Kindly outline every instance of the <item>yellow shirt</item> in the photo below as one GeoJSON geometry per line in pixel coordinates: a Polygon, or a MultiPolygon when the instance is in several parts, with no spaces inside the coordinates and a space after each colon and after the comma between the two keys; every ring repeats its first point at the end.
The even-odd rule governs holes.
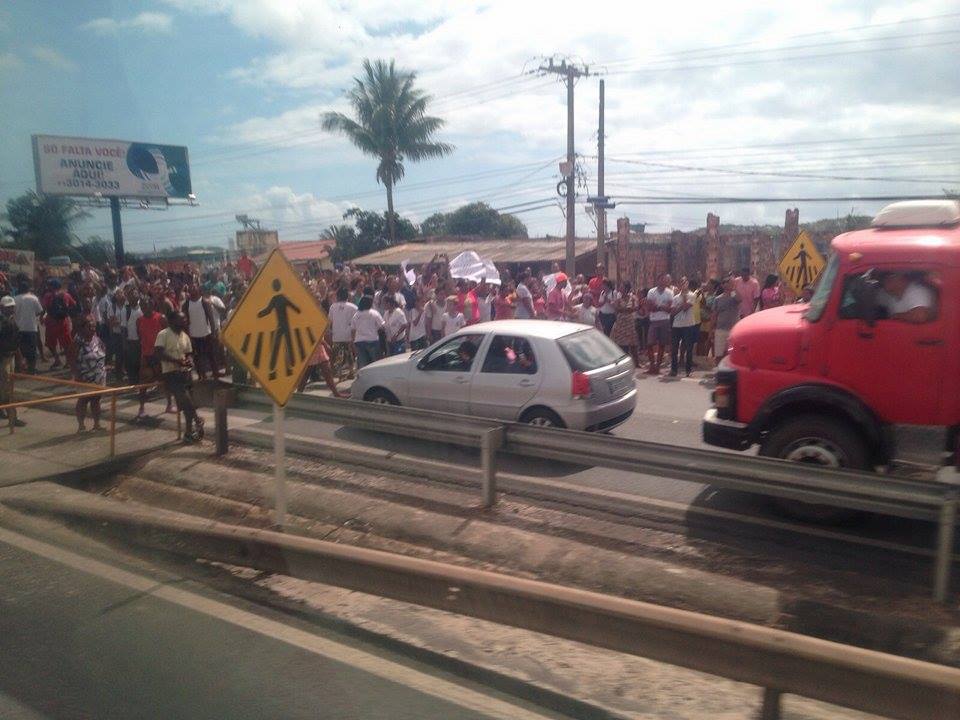
{"type": "MultiPolygon", "coordinates": [[[[170,328],[165,328],[158,333],[155,343],[155,347],[163,348],[165,355],[180,361],[192,352],[192,344],[188,333],[184,331],[179,333],[170,328]]],[[[183,370],[181,366],[163,359],[161,363],[161,374],[183,370]]]]}

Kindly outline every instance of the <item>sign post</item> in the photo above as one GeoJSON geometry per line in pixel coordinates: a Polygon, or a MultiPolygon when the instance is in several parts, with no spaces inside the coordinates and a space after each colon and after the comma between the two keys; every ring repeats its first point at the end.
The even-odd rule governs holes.
{"type": "Polygon", "coordinates": [[[273,400],[275,474],[276,480],[275,503],[275,524],[282,528],[285,522],[287,503],[285,479],[285,448],[284,407],[297,387],[311,357],[321,341],[328,323],[327,317],[314,296],[303,284],[280,250],[274,249],[255,277],[229,320],[222,330],[221,337],[225,345],[273,400]]]}
{"type": "Polygon", "coordinates": [[[275,402],[273,406],[274,424],[274,451],[275,473],[275,525],[280,528],[285,527],[287,507],[287,498],[285,462],[285,408],[275,402]]]}

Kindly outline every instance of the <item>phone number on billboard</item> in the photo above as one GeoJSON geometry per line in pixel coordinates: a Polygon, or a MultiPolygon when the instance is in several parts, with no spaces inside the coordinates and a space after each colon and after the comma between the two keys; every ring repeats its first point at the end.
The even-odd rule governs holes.
{"type": "Polygon", "coordinates": [[[119,181],[73,179],[58,182],[61,187],[70,187],[77,188],[81,187],[90,188],[115,189],[119,189],[119,181]]]}

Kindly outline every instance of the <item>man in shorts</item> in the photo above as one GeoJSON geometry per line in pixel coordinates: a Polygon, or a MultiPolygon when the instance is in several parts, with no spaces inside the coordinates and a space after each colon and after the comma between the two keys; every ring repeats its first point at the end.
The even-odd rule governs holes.
{"type": "Polygon", "coordinates": [[[674,294],[670,288],[671,278],[669,274],[663,273],[660,277],[656,287],[650,289],[646,299],[648,305],[650,322],[647,337],[647,348],[649,364],[648,374],[658,375],[665,354],[669,350],[671,342],[671,314],[673,306],[674,294]]]}
{"type": "Polygon", "coordinates": [[[184,415],[186,423],[186,430],[183,441],[190,443],[198,442],[203,436],[204,424],[197,412],[191,396],[193,357],[193,350],[190,337],[187,332],[188,320],[183,312],[174,312],[169,317],[169,326],[158,333],[155,343],[155,354],[160,363],[163,380],[167,389],[176,399],[179,409],[184,415]]]}

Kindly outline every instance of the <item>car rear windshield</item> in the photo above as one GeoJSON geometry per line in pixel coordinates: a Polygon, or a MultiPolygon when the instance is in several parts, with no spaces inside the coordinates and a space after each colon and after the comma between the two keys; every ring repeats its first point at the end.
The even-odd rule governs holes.
{"type": "Polygon", "coordinates": [[[558,339],[558,343],[572,370],[585,372],[616,363],[626,356],[622,349],[596,329],[588,329],[558,339]]]}

